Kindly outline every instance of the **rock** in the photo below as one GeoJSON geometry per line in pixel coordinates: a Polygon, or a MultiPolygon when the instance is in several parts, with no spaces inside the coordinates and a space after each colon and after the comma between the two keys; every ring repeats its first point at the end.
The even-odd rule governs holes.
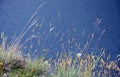
{"type": "Polygon", "coordinates": [[[14,61],[11,66],[11,69],[15,69],[18,68],[23,69],[25,66],[25,60],[21,60],[23,59],[15,61],[14,61]]]}
{"type": "Polygon", "coordinates": [[[11,70],[11,68],[10,67],[6,67],[6,65],[3,69],[4,72],[7,72],[11,70]]]}
{"type": "Polygon", "coordinates": [[[8,73],[4,73],[1,77],[10,77],[6,74],[8,73]]]}
{"type": "Polygon", "coordinates": [[[47,77],[44,75],[38,75],[40,76],[36,76],[39,77],[47,77]]]}

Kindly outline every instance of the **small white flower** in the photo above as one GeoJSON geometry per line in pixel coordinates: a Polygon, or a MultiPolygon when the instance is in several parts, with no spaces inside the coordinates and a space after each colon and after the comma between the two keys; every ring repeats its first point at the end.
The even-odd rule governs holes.
{"type": "Polygon", "coordinates": [[[77,53],[77,57],[80,58],[82,54],[81,53],[77,53]]]}
{"type": "Polygon", "coordinates": [[[94,55],[91,56],[93,60],[95,57],[94,55]]]}
{"type": "Polygon", "coordinates": [[[45,64],[48,65],[48,61],[45,61],[45,64]]]}

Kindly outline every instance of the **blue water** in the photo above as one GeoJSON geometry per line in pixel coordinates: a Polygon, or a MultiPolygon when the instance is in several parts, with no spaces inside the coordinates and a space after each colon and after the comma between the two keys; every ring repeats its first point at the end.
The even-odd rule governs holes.
{"type": "MultiPolygon", "coordinates": [[[[100,49],[103,47],[105,48],[106,52],[112,54],[112,55],[114,59],[117,54],[120,54],[120,13],[119,8],[120,10],[120,4],[119,0],[71,0],[43,0],[45,1],[39,0],[0,0],[0,30],[1,32],[5,32],[5,35],[8,36],[9,42],[15,36],[17,36],[23,28],[32,15],[35,11],[38,6],[44,2],[46,2],[46,4],[41,8],[39,10],[38,14],[40,22],[44,19],[44,21],[42,29],[39,29],[35,31],[38,32],[42,35],[43,39],[45,38],[47,39],[41,41],[43,45],[38,46],[36,45],[34,49],[38,49],[40,51],[44,49],[53,50],[53,53],[55,53],[55,54],[50,54],[50,56],[54,56],[56,53],[57,51],[61,52],[64,51],[60,48],[61,44],[65,43],[66,46],[66,40],[67,41],[69,37],[72,41],[72,38],[76,40],[73,40],[72,45],[70,45],[65,47],[66,51],[68,49],[74,52],[76,51],[80,52],[73,45],[73,44],[77,43],[81,43],[81,47],[85,47],[84,46],[86,43],[86,41],[90,34],[94,32],[95,34],[95,36],[93,40],[88,49],[88,50],[93,51],[94,51],[97,49],[95,48],[100,49]],[[53,28],[54,26],[54,30],[53,32],[49,32],[49,27],[51,22],[52,26],[53,28]],[[98,18],[101,22],[98,26],[97,24],[97,29],[95,23],[98,18]],[[105,30],[106,30],[104,34],[102,36],[102,31],[105,30]],[[62,41],[57,41],[61,39],[61,38],[63,34],[63,37],[62,41]],[[72,46],[74,47],[70,49],[69,48],[71,47],[68,46],[72,46]],[[59,33],[59,35],[54,34],[56,33],[59,33]],[[46,37],[48,33],[48,37],[46,38],[46,37]]],[[[25,37],[29,36],[31,33],[30,31],[25,37]]],[[[29,43],[33,43],[35,42],[31,42],[29,43]]]]}

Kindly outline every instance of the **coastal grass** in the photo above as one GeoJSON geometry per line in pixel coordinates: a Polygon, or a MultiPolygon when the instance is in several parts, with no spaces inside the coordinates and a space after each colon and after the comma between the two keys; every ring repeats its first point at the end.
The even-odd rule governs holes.
{"type": "MultiPolygon", "coordinates": [[[[51,64],[53,63],[49,61],[51,60],[46,60],[46,62],[43,58],[33,59],[29,58],[31,57],[25,58],[20,59],[17,54],[17,56],[13,56],[13,54],[10,54],[9,50],[8,53],[2,53],[2,49],[0,52],[0,73],[1,77],[6,74],[7,75],[10,77],[43,77],[76,77],[105,77],[110,76],[108,77],[116,76],[120,76],[120,69],[116,62],[114,61],[110,61],[108,56],[106,59],[106,61],[102,58],[103,54],[102,53],[97,57],[96,57],[92,55],[87,53],[88,54],[79,54],[81,53],[76,54],[76,57],[74,58],[66,56],[62,56],[56,60],[53,61],[54,64],[51,64]],[[20,65],[22,66],[21,68],[17,62],[15,66],[15,62],[15,61],[19,61],[17,60],[21,60],[25,62],[24,63],[20,65]],[[114,73],[113,70],[117,72],[118,73],[114,73]],[[18,66],[17,68],[16,65],[18,65],[18,66]],[[52,66],[54,67],[51,67],[52,66]]],[[[116,56],[119,57],[119,56],[120,55],[116,56]]]]}

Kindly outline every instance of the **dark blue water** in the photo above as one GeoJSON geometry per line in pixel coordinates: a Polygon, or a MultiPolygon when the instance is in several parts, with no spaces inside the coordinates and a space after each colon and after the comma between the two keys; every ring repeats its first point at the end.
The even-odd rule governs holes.
{"type": "MultiPolygon", "coordinates": [[[[39,16],[39,20],[40,22],[44,19],[43,27],[40,29],[38,29],[35,31],[42,35],[42,44],[38,48],[37,44],[34,49],[42,50],[47,49],[48,51],[52,51],[52,49],[55,54],[51,54],[51,57],[55,55],[57,51],[62,52],[60,51],[64,51],[59,47],[63,44],[64,44],[66,50],[63,50],[65,51],[69,50],[75,52],[75,51],[79,52],[75,46],[74,46],[77,42],[77,46],[80,42],[82,49],[83,49],[87,39],[88,37],[90,40],[90,34],[94,32],[95,36],[93,40],[87,50],[94,51],[97,49],[102,49],[100,48],[104,47],[106,51],[106,53],[111,53],[114,59],[117,54],[120,54],[120,13],[119,8],[120,10],[120,5],[119,0],[71,0],[43,0],[45,1],[39,0],[0,0],[0,30],[1,32],[5,32],[6,36],[8,36],[9,42],[15,36],[17,36],[23,28],[32,15],[36,10],[37,7],[44,2],[46,2],[46,3],[43,7],[39,9],[37,16],[39,16]],[[51,23],[54,30],[53,32],[49,32],[50,23],[51,23]],[[70,40],[73,40],[71,44],[66,44],[66,42],[70,37],[70,40]],[[97,22],[97,19],[102,22],[97,25],[96,20],[97,22]],[[105,33],[103,35],[102,33],[105,29],[105,33]],[[63,40],[61,41],[57,41],[61,39],[63,40]],[[45,37],[47,39],[43,40],[45,37]],[[63,35],[63,39],[61,38],[63,35]],[[73,46],[73,48],[69,47],[73,46]],[[59,35],[56,34],[58,33],[59,35]]],[[[26,37],[30,35],[31,33],[30,31],[26,36],[26,37]]],[[[30,42],[31,44],[35,42],[30,42]]],[[[90,42],[89,39],[88,42],[90,42]]]]}

